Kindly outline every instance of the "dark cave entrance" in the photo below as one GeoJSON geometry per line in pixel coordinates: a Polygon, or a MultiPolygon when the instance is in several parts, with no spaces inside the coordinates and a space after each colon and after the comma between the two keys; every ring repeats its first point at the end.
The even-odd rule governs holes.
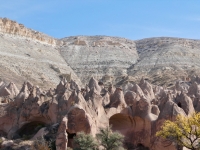
{"type": "Polygon", "coordinates": [[[182,106],[180,102],[178,102],[178,107],[182,108],[182,106]]]}
{"type": "Polygon", "coordinates": [[[35,122],[31,122],[24,125],[19,129],[17,133],[18,133],[19,137],[24,139],[27,140],[33,137],[41,128],[45,127],[45,123],[37,121],[33,121],[35,122]]]}
{"type": "Polygon", "coordinates": [[[66,131],[68,135],[68,142],[67,147],[69,147],[73,148],[73,139],[76,135],[76,133],[70,133],[66,131]]]}
{"type": "Polygon", "coordinates": [[[5,132],[2,130],[0,130],[0,137],[6,137],[7,136],[6,132],[5,132]]]}
{"type": "Polygon", "coordinates": [[[143,144],[139,143],[138,143],[136,147],[136,149],[141,150],[149,150],[149,148],[144,146],[143,144]]]}
{"type": "Polygon", "coordinates": [[[137,145],[138,148],[143,148],[145,146],[143,144],[139,143],[137,145]]]}

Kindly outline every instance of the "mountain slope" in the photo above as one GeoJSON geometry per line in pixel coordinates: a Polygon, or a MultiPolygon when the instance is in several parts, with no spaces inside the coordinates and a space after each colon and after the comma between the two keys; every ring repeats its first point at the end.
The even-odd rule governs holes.
{"type": "Polygon", "coordinates": [[[11,21],[7,19],[0,19],[4,24],[0,24],[0,73],[0,78],[7,81],[15,81],[17,85],[19,82],[20,84],[24,81],[28,80],[32,82],[37,85],[43,86],[44,84],[48,87],[50,86],[54,86],[60,81],[59,76],[63,74],[72,74],[73,79],[79,80],[78,78],[69,65],[65,61],[60,54],[56,45],[57,40],[42,34],[38,32],[31,37],[31,33],[34,31],[26,28],[17,28],[20,26],[15,22],[11,21]]]}
{"type": "Polygon", "coordinates": [[[164,37],[156,38],[151,38],[134,41],[123,38],[104,36],[76,36],[64,38],[59,40],[44,34],[25,27],[23,25],[5,18],[0,19],[0,79],[7,81],[15,81],[17,85],[23,81],[28,80],[39,86],[47,85],[45,87],[55,86],[59,81],[61,76],[65,76],[70,77],[70,74],[81,86],[81,82],[85,84],[93,76],[99,80],[111,84],[122,84],[125,82],[137,82],[143,77],[155,84],[160,85],[171,85],[178,78],[185,78],[189,76],[200,74],[200,41],[196,40],[164,37]]]}
{"type": "Polygon", "coordinates": [[[171,81],[176,79],[179,77],[185,77],[189,76],[193,74],[199,74],[200,68],[200,42],[199,40],[195,40],[176,38],[172,38],[162,37],[160,38],[152,38],[140,40],[136,41],[136,46],[139,56],[139,61],[133,66],[128,69],[128,74],[132,76],[144,76],[148,78],[155,83],[159,83],[162,79],[164,85],[165,81],[171,80],[171,81]]]}
{"type": "Polygon", "coordinates": [[[96,79],[100,79],[105,76],[112,78],[111,81],[118,77],[123,76],[127,76],[127,68],[136,62],[138,58],[138,55],[135,46],[135,42],[130,40],[115,37],[99,36],[79,36],[77,37],[71,37],[62,39],[62,45],[60,48],[61,55],[63,56],[66,61],[72,68],[82,81],[86,83],[93,75],[96,79]]]}

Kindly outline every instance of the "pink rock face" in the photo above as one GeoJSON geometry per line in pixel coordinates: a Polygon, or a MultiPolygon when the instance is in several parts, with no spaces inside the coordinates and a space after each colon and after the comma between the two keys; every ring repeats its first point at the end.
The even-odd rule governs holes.
{"type": "Polygon", "coordinates": [[[100,94],[101,90],[101,88],[98,84],[98,81],[92,77],[90,80],[88,85],[91,91],[92,89],[94,90],[99,93],[97,94],[100,94]]]}
{"type": "Polygon", "coordinates": [[[135,92],[130,91],[126,92],[126,94],[124,96],[125,101],[128,106],[136,105],[134,104],[137,102],[136,98],[137,96],[135,92]]]}
{"type": "Polygon", "coordinates": [[[109,104],[110,102],[110,94],[109,96],[108,91],[103,97],[103,106],[105,106],[109,104]]]}
{"type": "Polygon", "coordinates": [[[193,108],[193,103],[190,97],[189,97],[184,93],[182,91],[180,95],[178,94],[175,100],[176,104],[185,111],[185,112],[188,116],[192,115],[195,111],[194,106],[193,108]]]}
{"type": "Polygon", "coordinates": [[[108,89],[108,90],[110,94],[110,95],[114,94],[115,88],[113,85],[110,85],[108,89]]]}
{"type": "Polygon", "coordinates": [[[59,150],[65,150],[67,149],[68,139],[68,135],[66,131],[67,127],[67,118],[63,118],[63,120],[62,120],[58,129],[56,140],[56,149],[59,150]]]}
{"type": "MultiPolygon", "coordinates": [[[[80,91],[81,89],[79,85],[73,80],[71,80],[70,87],[72,90],[80,91]]],[[[66,84],[65,83],[65,85],[66,85],[66,84]]]]}
{"type": "Polygon", "coordinates": [[[50,121],[51,119],[52,124],[57,123],[59,118],[58,113],[59,110],[58,103],[54,98],[49,104],[49,110],[48,108],[47,112],[48,110],[47,115],[52,117],[49,117],[50,121]]]}
{"type": "Polygon", "coordinates": [[[143,92],[146,98],[147,97],[149,100],[150,98],[150,101],[154,99],[155,97],[152,86],[149,84],[151,83],[149,83],[143,79],[142,78],[139,85],[143,92]]]}
{"type": "MultiPolygon", "coordinates": [[[[123,86],[126,88],[110,86],[107,90],[103,85],[99,86],[96,79],[92,78],[87,88],[81,90],[77,83],[75,81],[71,81],[70,83],[63,79],[54,90],[51,89],[46,92],[25,82],[19,94],[13,82],[8,85],[0,82],[0,91],[7,88],[10,93],[5,97],[9,100],[12,96],[15,101],[7,101],[7,103],[0,104],[0,135],[10,139],[17,138],[22,138],[21,136],[32,128],[36,127],[38,123],[42,124],[44,126],[59,126],[55,132],[56,138],[56,148],[60,150],[65,150],[69,147],[73,148],[73,137],[79,132],[91,133],[94,137],[98,133],[100,128],[104,128],[111,125],[113,130],[119,132],[125,136],[125,148],[145,146],[151,150],[171,150],[175,149],[174,145],[155,136],[156,132],[160,129],[165,120],[174,120],[177,115],[191,115],[194,111],[193,102],[195,105],[195,109],[200,111],[200,107],[198,87],[198,83],[192,84],[189,91],[186,95],[184,92],[187,92],[187,88],[180,93],[178,92],[173,93],[172,89],[165,89],[161,87],[156,87],[153,89],[151,84],[144,80],[141,80],[140,84],[123,86]],[[192,91],[192,87],[197,90],[192,91]],[[123,91],[127,91],[124,96],[123,91]],[[189,98],[190,94],[195,94],[189,98]]],[[[47,134],[43,127],[42,129],[30,136],[34,138],[47,134]]]]}
{"type": "Polygon", "coordinates": [[[7,88],[10,92],[10,98],[13,98],[17,96],[19,92],[18,88],[16,86],[13,82],[10,82],[8,86],[7,87],[7,88]]]}
{"type": "Polygon", "coordinates": [[[139,117],[134,117],[124,114],[115,114],[110,118],[109,123],[114,131],[118,131],[119,132],[125,136],[125,142],[127,145],[136,145],[141,144],[148,147],[149,146],[150,146],[151,125],[151,124],[152,123],[139,117]]]}
{"type": "Polygon", "coordinates": [[[143,97],[137,102],[136,107],[136,111],[135,116],[138,116],[142,118],[142,119],[146,119],[150,121],[153,121],[157,119],[157,116],[151,113],[151,107],[150,100],[147,99],[143,97]]]}
{"type": "Polygon", "coordinates": [[[86,133],[90,133],[91,132],[91,128],[90,126],[91,122],[89,121],[91,121],[89,117],[86,113],[85,110],[82,109],[76,106],[75,106],[71,108],[70,107],[69,113],[67,115],[68,120],[67,121],[67,132],[72,133],[70,134],[75,133],[83,131],[86,133]]]}
{"type": "Polygon", "coordinates": [[[65,88],[64,82],[63,81],[59,81],[61,82],[57,85],[56,90],[57,95],[59,93],[57,92],[63,91],[65,88]]]}
{"type": "Polygon", "coordinates": [[[68,107],[69,104],[71,106],[68,101],[70,97],[72,94],[73,93],[69,90],[67,88],[63,94],[57,94],[55,98],[56,100],[54,101],[58,103],[58,109],[59,113],[65,115],[67,112],[69,108],[68,109],[69,105],[68,107]]]}
{"type": "Polygon", "coordinates": [[[15,128],[15,127],[18,122],[18,116],[16,108],[15,108],[8,104],[2,104],[4,105],[0,105],[0,130],[2,135],[8,137],[8,138],[12,138],[13,137],[9,134],[12,134],[9,132],[12,132],[12,129],[15,128]]]}
{"type": "Polygon", "coordinates": [[[197,96],[198,92],[199,94],[200,89],[197,83],[195,82],[189,87],[187,95],[188,94],[190,96],[195,95],[193,96],[197,96]]]}
{"type": "Polygon", "coordinates": [[[159,108],[162,108],[160,113],[158,119],[162,118],[163,119],[168,119],[172,120],[176,118],[175,117],[179,114],[183,115],[185,116],[186,114],[182,108],[178,107],[178,105],[172,101],[169,97],[170,96],[167,96],[168,100],[167,98],[164,104],[163,103],[160,105],[163,105],[159,108]]]}
{"type": "Polygon", "coordinates": [[[11,93],[7,88],[8,87],[5,87],[1,89],[0,94],[2,97],[6,97],[12,94],[11,93]]]}
{"type": "Polygon", "coordinates": [[[174,87],[174,91],[175,90],[179,92],[183,91],[186,92],[187,92],[187,91],[189,87],[186,83],[185,85],[185,82],[177,81],[174,87]]]}
{"type": "Polygon", "coordinates": [[[18,88],[16,86],[13,82],[10,82],[6,87],[6,85],[2,80],[0,83],[0,97],[8,97],[9,95],[9,98],[14,99],[12,98],[16,97],[19,92],[18,88]]]}
{"type": "Polygon", "coordinates": [[[122,133],[123,131],[127,132],[136,125],[134,124],[130,123],[134,121],[131,121],[134,119],[128,115],[119,113],[114,115],[111,117],[110,116],[109,123],[112,127],[113,130],[120,130],[122,133]]]}
{"type": "Polygon", "coordinates": [[[116,89],[113,95],[111,95],[110,100],[109,107],[113,107],[117,108],[122,109],[126,107],[126,103],[125,103],[123,91],[119,88],[116,88],[116,89]]]}
{"type": "Polygon", "coordinates": [[[128,82],[123,88],[123,92],[125,93],[132,90],[133,86],[134,85],[128,82]]]}
{"type": "Polygon", "coordinates": [[[21,107],[21,106],[24,102],[27,97],[28,99],[29,92],[28,88],[27,83],[24,83],[19,93],[16,97],[15,100],[16,106],[21,107]]]}
{"type": "Polygon", "coordinates": [[[136,93],[137,95],[137,100],[141,99],[139,98],[145,95],[144,94],[141,88],[136,84],[135,84],[132,89],[132,91],[136,93]]]}
{"type": "Polygon", "coordinates": [[[179,107],[174,102],[169,99],[168,99],[163,106],[161,111],[152,129],[152,135],[151,139],[152,143],[151,148],[154,149],[158,150],[161,149],[168,150],[173,149],[171,150],[176,150],[176,149],[172,143],[172,142],[167,141],[155,136],[156,132],[160,130],[162,125],[163,125],[164,121],[169,120],[174,121],[177,115],[181,115],[186,116],[186,115],[183,109],[179,107]]]}
{"type": "Polygon", "coordinates": [[[160,112],[160,111],[157,105],[152,105],[151,112],[153,114],[157,116],[159,116],[160,112]]]}

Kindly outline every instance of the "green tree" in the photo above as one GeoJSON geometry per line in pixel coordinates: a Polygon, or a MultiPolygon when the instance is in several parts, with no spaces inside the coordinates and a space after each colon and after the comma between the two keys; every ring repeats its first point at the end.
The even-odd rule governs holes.
{"type": "Polygon", "coordinates": [[[124,136],[119,133],[115,132],[112,132],[111,128],[109,127],[108,127],[104,129],[100,129],[100,133],[99,133],[96,135],[98,140],[99,140],[101,145],[107,150],[111,150],[124,149],[122,148],[124,137],[124,136]]]}
{"type": "Polygon", "coordinates": [[[190,117],[178,115],[175,121],[171,121],[169,120],[165,121],[160,131],[157,132],[156,135],[168,140],[172,141],[170,142],[174,142],[178,145],[180,145],[192,150],[196,150],[200,149],[200,113],[194,113],[193,115],[189,116],[190,117]]]}
{"type": "Polygon", "coordinates": [[[86,134],[83,132],[79,132],[74,138],[74,142],[75,146],[74,150],[96,150],[98,146],[98,143],[97,142],[92,135],[88,134],[86,134]]]}

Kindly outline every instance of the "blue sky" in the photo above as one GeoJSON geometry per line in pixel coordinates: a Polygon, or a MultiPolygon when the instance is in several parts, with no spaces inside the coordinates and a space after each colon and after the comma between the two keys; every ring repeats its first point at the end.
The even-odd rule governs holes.
{"type": "Polygon", "coordinates": [[[0,6],[0,17],[6,17],[23,24],[27,27],[47,34],[54,37],[59,38],[78,35],[102,35],[122,37],[134,40],[152,37],[161,37],[165,36],[170,37],[176,37],[196,39],[200,39],[200,1],[196,0],[5,0],[7,1],[2,0],[0,6]]]}

